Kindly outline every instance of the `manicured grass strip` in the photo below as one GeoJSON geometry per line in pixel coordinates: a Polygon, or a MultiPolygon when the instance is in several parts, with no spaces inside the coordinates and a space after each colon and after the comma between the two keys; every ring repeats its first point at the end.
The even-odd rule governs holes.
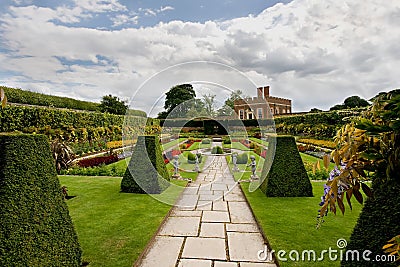
{"type": "Polygon", "coordinates": [[[288,255],[291,250],[298,250],[301,258],[301,252],[304,250],[315,250],[318,259],[322,250],[334,249],[338,249],[336,243],[339,238],[344,238],[348,241],[353,228],[359,215],[362,206],[353,201],[353,210],[351,212],[346,202],[346,212],[344,217],[339,210],[336,216],[331,213],[325,218],[325,222],[319,230],[315,228],[319,206],[320,198],[323,193],[323,188],[324,182],[312,182],[314,197],[294,198],[268,198],[259,189],[251,193],[248,190],[248,183],[241,183],[245,195],[272,247],[275,251],[284,250],[287,252],[286,256],[288,262],[280,262],[280,266],[340,266],[340,260],[330,261],[327,253],[325,256],[325,261],[313,262],[308,261],[298,262],[290,261],[288,255]]]}
{"type": "MultiPolygon", "coordinates": [[[[148,195],[120,193],[120,188],[121,178],[65,176],[59,176],[61,185],[67,185],[69,195],[77,196],[67,201],[68,207],[78,235],[79,241],[83,250],[83,260],[89,262],[91,267],[101,266],[130,267],[138,257],[158,228],[163,219],[171,208],[171,206],[160,202],[148,195]]],[[[167,195],[169,199],[175,199],[180,193],[183,188],[173,190],[167,189],[163,194],[167,195]]],[[[185,181],[176,181],[184,187],[185,181]]]]}
{"type": "MultiPolygon", "coordinates": [[[[241,143],[239,142],[232,142],[232,144],[227,144],[226,147],[231,147],[232,149],[236,149],[244,151],[249,151],[250,149],[241,143]]],[[[225,145],[224,146],[225,148],[225,145]]]]}
{"type": "Polygon", "coordinates": [[[170,142],[163,144],[162,143],[162,148],[164,151],[169,149],[173,147],[186,140],[188,138],[180,138],[175,140],[174,140],[170,142]]]}

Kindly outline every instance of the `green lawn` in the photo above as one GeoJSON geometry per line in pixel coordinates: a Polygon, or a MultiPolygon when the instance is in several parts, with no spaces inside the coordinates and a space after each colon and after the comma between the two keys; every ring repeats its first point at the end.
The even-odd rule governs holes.
{"type": "Polygon", "coordinates": [[[163,144],[162,145],[162,150],[164,150],[164,151],[169,149],[173,147],[186,140],[188,139],[186,138],[180,138],[175,140],[174,140],[170,142],[163,144]]]}
{"type": "MultiPolygon", "coordinates": [[[[320,198],[323,193],[323,186],[324,182],[312,182],[313,187],[314,197],[304,198],[267,198],[259,189],[252,193],[248,192],[248,183],[242,183],[241,185],[250,204],[254,212],[272,247],[276,251],[283,250],[287,251],[286,258],[291,250],[296,250],[300,251],[300,258],[302,250],[314,250],[318,258],[322,250],[331,248],[338,249],[336,243],[339,238],[344,238],[348,241],[359,215],[362,206],[357,203],[353,203],[353,211],[351,211],[346,203],[346,212],[344,216],[339,212],[336,216],[330,212],[319,230],[315,229],[316,221],[316,217],[318,213],[320,198]]],[[[289,260],[286,262],[280,262],[280,266],[340,266],[340,261],[333,262],[326,256],[326,260],[322,262],[294,262],[289,260]]]]}
{"type": "MultiPolygon", "coordinates": [[[[321,168],[324,168],[323,161],[323,160],[313,156],[303,153],[300,152],[300,155],[303,161],[304,162],[308,162],[313,164],[319,160],[321,168]]],[[[329,171],[330,171],[334,168],[335,164],[331,162],[329,165],[329,171]]]]}
{"type": "MultiPolygon", "coordinates": [[[[70,213],[79,237],[79,241],[83,250],[83,260],[89,262],[91,267],[102,266],[118,266],[131,267],[156,231],[171,207],[156,200],[148,195],[119,193],[121,178],[65,176],[60,176],[59,178],[62,185],[67,185],[69,194],[77,196],[67,201],[70,213]]],[[[171,199],[175,199],[180,193],[183,187],[174,190],[168,189],[163,193],[171,199]]],[[[173,181],[183,186],[187,183],[183,181],[173,181]]]]}
{"type": "Polygon", "coordinates": [[[248,139],[254,142],[258,143],[266,147],[268,147],[268,144],[270,144],[266,141],[261,140],[257,138],[251,137],[248,139]]]}
{"type": "Polygon", "coordinates": [[[244,151],[249,151],[250,149],[246,147],[246,146],[239,142],[233,142],[230,144],[223,144],[224,149],[225,148],[229,148],[236,149],[244,151]]]}

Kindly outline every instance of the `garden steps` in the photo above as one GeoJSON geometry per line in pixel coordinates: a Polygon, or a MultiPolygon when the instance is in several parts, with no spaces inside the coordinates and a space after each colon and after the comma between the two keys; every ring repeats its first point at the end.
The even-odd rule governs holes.
{"type": "Polygon", "coordinates": [[[199,174],[198,178],[185,189],[177,203],[163,223],[155,237],[134,266],[149,267],[163,266],[170,267],[200,266],[215,267],[249,267],[276,266],[271,257],[269,261],[258,260],[258,252],[265,249],[266,241],[263,236],[241,189],[234,179],[228,168],[225,156],[214,156],[207,159],[211,161],[208,168],[199,174]]]}

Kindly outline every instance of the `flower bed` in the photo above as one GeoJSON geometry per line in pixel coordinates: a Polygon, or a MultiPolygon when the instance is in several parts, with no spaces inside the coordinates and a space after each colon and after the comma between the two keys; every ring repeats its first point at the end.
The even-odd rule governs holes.
{"type": "Polygon", "coordinates": [[[118,161],[118,156],[113,154],[114,155],[103,156],[99,157],[91,158],[81,160],[76,164],[80,167],[85,167],[83,168],[98,166],[103,164],[107,165],[118,161]]]}
{"type": "Polygon", "coordinates": [[[168,151],[167,152],[163,154],[164,162],[166,164],[167,164],[176,156],[180,155],[181,153],[181,151],[179,150],[174,150],[176,149],[168,151]]]}

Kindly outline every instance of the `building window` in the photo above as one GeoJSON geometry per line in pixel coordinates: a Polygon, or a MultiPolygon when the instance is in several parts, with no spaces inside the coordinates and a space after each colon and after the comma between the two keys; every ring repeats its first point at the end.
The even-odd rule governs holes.
{"type": "Polygon", "coordinates": [[[257,115],[258,119],[262,119],[263,117],[263,109],[261,108],[257,108],[257,115]]]}
{"type": "Polygon", "coordinates": [[[276,108],[275,114],[279,114],[279,110],[280,109],[276,108]]]}
{"type": "Polygon", "coordinates": [[[274,112],[273,108],[270,108],[271,115],[272,114],[274,114],[274,112]]]}
{"type": "Polygon", "coordinates": [[[244,119],[244,110],[242,109],[240,110],[239,111],[239,119],[242,120],[244,119]]]}
{"type": "Polygon", "coordinates": [[[283,109],[282,112],[284,115],[286,113],[286,109],[283,109]]]}

